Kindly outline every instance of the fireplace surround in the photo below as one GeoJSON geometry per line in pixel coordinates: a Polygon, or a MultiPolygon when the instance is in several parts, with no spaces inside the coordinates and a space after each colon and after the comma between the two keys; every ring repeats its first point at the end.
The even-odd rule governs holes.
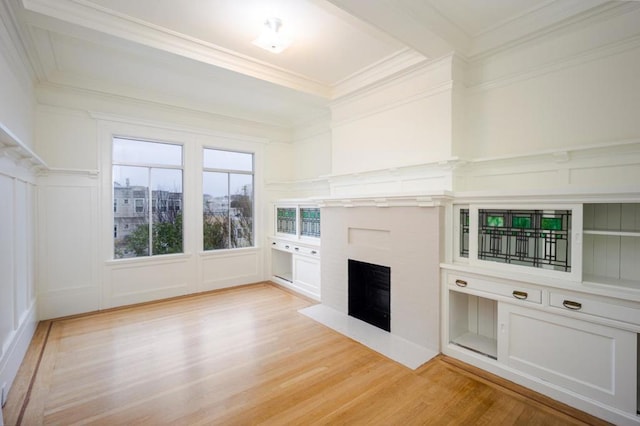
{"type": "Polygon", "coordinates": [[[384,265],[390,269],[389,308],[390,312],[389,325],[390,334],[409,341],[421,347],[439,352],[439,331],[440,301],[439,268],[442,239],[441,231],[443,224],[444,208],[433,204],[428,206],[357,206],[329,205],[322,208],[322,228],[321,299],[323,305],[347,316],[349,312],[349,259],[376,265],[384,265]]]}

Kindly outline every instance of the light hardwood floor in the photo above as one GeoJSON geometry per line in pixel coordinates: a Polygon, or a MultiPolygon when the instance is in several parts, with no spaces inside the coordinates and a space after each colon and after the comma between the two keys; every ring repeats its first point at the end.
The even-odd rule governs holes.
{"type": "Polygon", "coordinates": [[[253,285],[122,309],[41,323],[11,392],[4,413],[6,424],[37,425],[41,424],[70,425],[102,424],[195,425],[303,424],[394,425],[434,424],[493,425],[504,424],[555,425],[605,424],[597,419],[451,359],[440,356],[414,371],[402,366],[298,313],[298,309],[309,306],[310,302],[268,283],[253,285]]]}

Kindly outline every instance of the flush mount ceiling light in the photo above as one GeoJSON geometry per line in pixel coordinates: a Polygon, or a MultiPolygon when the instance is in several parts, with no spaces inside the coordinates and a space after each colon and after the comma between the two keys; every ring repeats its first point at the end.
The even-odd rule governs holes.
{"type": "Polygon", "coordinates": [[[282,21],[278,17],[273,17],[266,20],[264,24],[265,27],[259,37],[252,42],[253,44],[273,53],[280,53],[286,49],[291,44],[291,40],[283,36],[279,31],[282,25],[282,21]]]}

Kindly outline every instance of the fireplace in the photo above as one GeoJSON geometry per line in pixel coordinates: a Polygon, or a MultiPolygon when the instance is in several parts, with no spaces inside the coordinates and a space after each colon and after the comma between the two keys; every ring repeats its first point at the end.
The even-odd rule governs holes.
{"type": "Polygon", "coordinates": [[[348,259],[348,315],[361,320],[384,330],[390,332],[391,321],[390,310],[391,305],[390,298],[391,293],[390,288],[390,267],[348,259]]]}

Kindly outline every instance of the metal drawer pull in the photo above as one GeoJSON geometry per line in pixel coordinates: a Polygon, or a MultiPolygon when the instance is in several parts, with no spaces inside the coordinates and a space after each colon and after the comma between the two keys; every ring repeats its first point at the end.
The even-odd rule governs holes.
{"type": "Polygon", "coordinates": [[[456,285],[460,287],[465,287],[467,286],[467,282],[463,280],[457,279],[455,282],[456,285]]]}
{"type": "Polygon", "coordinates": [[[528,298],[528,293],[526,292],[514,290],[512,293],[513,296],[517,299],[524,300],[528,298]]]}
{"type": "Polygon", "coordinates": [[[299,251],[299,248],[297,247],[293,248],[296,250],[294,251],[299,251]]]}
{"type": "Polygon", "coordinates": [[[272,245],[277,245],[277,243],[276,242],[272,242],[272,245]]]}
{"type": "Polygon", "coordinates": [[[317,255],[317,251],[313,250],[312,249],[311,254],[315,255],[316,253],[317,255]]]}
{"type": "Polygon", "coordinates": [[[291,247],[288,245],[286,245],[285,248],[288,249],[291,247]]]}
{"type": "Polygon", "coordinates": [[[563,302],[563,306],[569,309],[574,310],[579,310],[582,308],[582,304],[580,303],[568,300],[564,300],[563,302]]]}

